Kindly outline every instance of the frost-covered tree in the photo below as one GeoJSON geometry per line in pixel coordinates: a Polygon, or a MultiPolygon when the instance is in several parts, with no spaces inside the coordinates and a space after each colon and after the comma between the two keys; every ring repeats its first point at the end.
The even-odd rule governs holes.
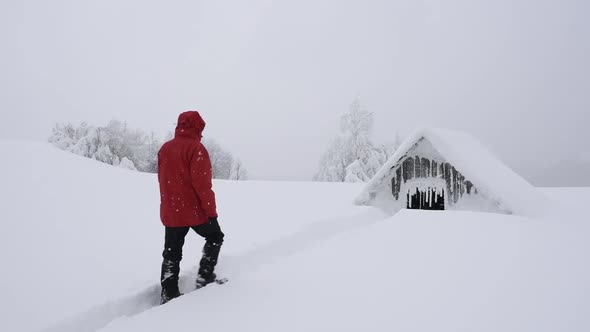
{"type": "Polygon", "coordinates": [[[228,152],[221,147],[214,139],[207,139],[203,141],[203,143],[208,151],[211,162],[212,168],[213,178],[218,179],[230,179],[232,171],[232,167],[234,160],[233,156],[228,152]]]}
{"type": "Polygon", "coordinates": [[[136,169],[135,164],[142,160],[140,152],[143,147],[137,141],[137,137],[141,136],[141,133],[135,133],[130,136],[125,125],[113,119],[106,127],[97,127],[91,126],[84,122],[76,128],[71,124],[57,125],[54,129],[49,141],[61,149],[106,163],[111,165],[120,166],[122,160],[126,157],[125,168],[136,169]],[[135,137],[136,142],[130,143],[129,137],[135,137]]]}
{"type": "Polygon", "coordinates": [[[231,172],[229,180],[247,180],[248,178],[248,173],[241,160],[239,159],[235,159],[233,163],[231,172]]]}
{"type": "Polygon", "coordinates": [[[151,132],[147,142],[146,150],[145,163],[145,171],[151,173],[157,173],[158,169],[158,153],[160,148],[162,144],[154,132],[151,132]]]}
{"type": "MultiPolygon", "coordinates": [[[[111,165],[144,172],[157,173],[157,155],[162,143],[156,134],[152,132],[148,134],[141,130],[127,128],[127,123],[112,119],[105,127],[97,127],[91,126],[84,122],[77,127],[71,124],[57,124],[53,129],[49,141],[59,148],[73,153],[97,160],[111,165]]],[[[237,179],[245,179],[246,170],[240,162],[237,168],[239,175],[233,175],[235,165],[234,157],[228,152],[223,149],[215,141],[211,140],[207,144],[210,151],[215,178],[229,179],[233,176],[237,179]]],[[[165,141],[173,138],[172,132],[168,132],[165,141]]]]}
{"type": "Polygon", "coordinates": [[[346,167],[346,173],[344,181],[347,182],[366,182],[370,180],[369,176],[366,173],[365,166],[361,160],[357,159],[346,167]]]}
{"type": "Polygon", "coordinates": [[[393,153],[389,147],[383,146],[375,147],[370,138],[373,125],[373,114],[367,110],[361,102],[360,98],[357,96],[350,106],[349,111],[342,115],[340,121],[340,133],[333,141],[321,158],[319,171],[313,178],[318,181],[353,182],[365,182],[372,178],[386,161],[391,154],[393,153]]]}
{"type": "Polygon", "coordinates": [[[131,170],[138,170],[132,161],[125,157],[123,157],[120,162],[119,167],[131,170]]]}
{"type": "Polygon", "coordinates": [[[332,142],[326,151],[321,157],[320,162],[320,168],[318,172],[314,177],[314,180],[319,181],[340,182],[344,181],[346,174],[346,164],[344,158],[344,140],[338,135],[332,142]]]}
{"type": "Polygon", "coordinates": [[[77,134],[76,130],[72,124],[68,123],[66,124],[57,124],[52,130],[52,134],[49,139],[49,142],[53,144],[57,147],[63,150],[67,150],[68,149],[77,142],[77,134]]]}
{"type": "Polygon", "coordinates": [[[93,158],[97,160],[111,165],[117,166],[121,163],[120,162],[119,158],[111,151],[108,145],[100,145],[97,150],[95,154],[94,153],[93,158]]]}
{"type": "Polygon", "coordinates": [[[87,125],[86,123],[82,123],[82,125],[78,128],[77,133],[77,142],[69,148],[70,152],[90,158],[92,158],[98,149],[99,141],[98,134],[96,129],[87,125]]]}

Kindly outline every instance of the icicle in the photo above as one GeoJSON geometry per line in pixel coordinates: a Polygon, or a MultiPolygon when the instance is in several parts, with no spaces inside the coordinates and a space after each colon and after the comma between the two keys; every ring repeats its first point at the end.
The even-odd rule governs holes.
{"type": "Polygon", "coordinates": [[[433,188],[433,195],[432,200],[434,204],[436,204],[438,200],[438,196],[437,198],[436,192],[437,188],[433,188]]]}

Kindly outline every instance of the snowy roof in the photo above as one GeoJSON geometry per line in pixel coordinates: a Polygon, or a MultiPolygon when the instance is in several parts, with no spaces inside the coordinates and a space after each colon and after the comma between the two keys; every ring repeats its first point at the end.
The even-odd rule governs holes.
{"type": "Polygon", "coordinates": [[[546,198],[533,186],[499,160],[475,138],[465,133],[443,129],[436,129],[428,128],[416,131],[403,142],[393,155],[369,182],[355,202],[360,205],[368,205],[375,193],[382,189],[390,179],[392,170],[417,143],[422,139],[428,140],[441,156],[475,185],[481,193],[497,201],[503,209],[513,214],[526,215],[540,215],[539,210],[545,206],[546,198]]]}

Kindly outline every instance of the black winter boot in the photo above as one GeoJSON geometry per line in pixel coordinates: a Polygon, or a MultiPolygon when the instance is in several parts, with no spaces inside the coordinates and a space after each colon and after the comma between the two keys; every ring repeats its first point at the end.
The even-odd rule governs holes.
{"type": "Polygon", "coordinates": [[[168,302],[173,299],[174,299],[183,295],[179,290],[178,288],[172,289],[166,289],[162,288],[160,304],[164,304],[168,302]]]}
{"type": "Polygon", "coordinates": [[[169,301],[182,295],[179,290],[178,285],[179,274],[180,268],[180,262],[165,259],[162,264],[161,275],[161,283],[162,289],[161,296],[161,300],[160,304],[163,304],[169,301]]]}
{"type": "Polygon", "coordinates": [[[203,254],[202,258],[200,262],[200,266],[198,276],[196,282],[197,289],[203,287],[208,284],[216,280],[216,275],[214,271],[218,258],[220,251],[221,243],[217,243],[208,241],[204,246],[203,250],[203,254]]]}
{"type": "Polygon", "coordinates": [[[203,277],[200,272],[198,276],[197,275],[196,285],[196,289],[202,288],[203,287],[210,283],[214,282],[217,278],[216,274],[213,272],[212,272],[208,274],[204,274],[203,277]]]}

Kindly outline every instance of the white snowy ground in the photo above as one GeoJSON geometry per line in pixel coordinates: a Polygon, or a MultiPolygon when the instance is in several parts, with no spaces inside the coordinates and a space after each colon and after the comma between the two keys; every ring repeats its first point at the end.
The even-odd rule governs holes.
{"type": "MultiPolygon", "coordinates": [[[[45,143],[0,141],[0,209],[2,216],[0,247],[0,280],[5,298],[0,303],[0,331],[165,331],[303,331],[590,331],[590,273],[589,260],[590,212],[585,211],[590,200],[590,188],[543,189],[563,209],[553,218],[538,220],[484,213],[403,211],[390,218],[372,208],[350,205],[360,186],[344,184],[215,181],[221,223],[226,235],[218,273],[231,279],[225,286],[212,285],[157,307],[163,231],[159,220],[156,176],[119,169],[58,150],[45,143]]],[[[185,246],[182,287],[189,292],[203,241],[191,232],[185,246]]]]}

